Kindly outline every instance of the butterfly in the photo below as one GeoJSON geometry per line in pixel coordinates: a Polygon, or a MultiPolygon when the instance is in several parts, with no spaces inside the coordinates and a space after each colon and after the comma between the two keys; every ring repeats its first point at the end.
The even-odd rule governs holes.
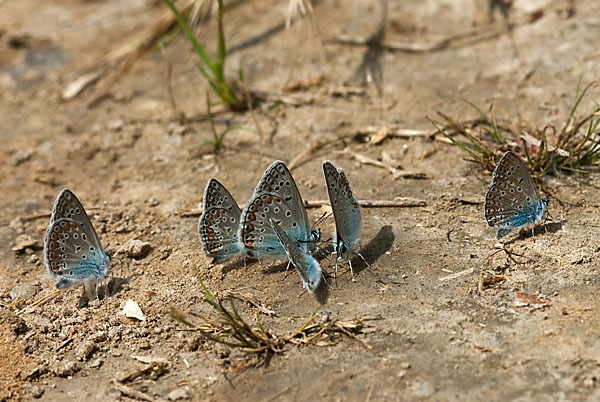
{"type": "Polygon", "coordinates": [[[304,286],[310,295],[318,286],[322,276],[322,270],[320,265],[315,258],[306,252],[302,251],[298,246],[272,218],[269,218],[270,225],[278,240],[285,251],[289,260],[295,267],[304,286]]]}
{"type": "Polygon", "coordinates": [[[541,198],[536,185],[528,169],[518,156],[508,150],[499,161],[492,175],[492,181],[485,194],[485,218],[489,226],[500,226],[496,238],[500,238],[514,228],[527,224],[535,225],[544,218],[549,200],[545,198],[541,198]]]}
{"type": "Polygon", "coordinates": [[[284,163],[280,161],[274,161],[266,170],[259,181],[252,196],[241,213],[241,221],[239,227],[238,236],[241,241],[245,251],[250,256],[259,258],[266,256],[281,256],[286,255],[286,251],[269,222],[269,218],[273,219],[293,242],[304,252],[309,252],[313,243],[319,240],[320,233],[311,229],[301,196],[290,172],[284,163]]]}
{"type": "Polygon", "coordinates": [[[213,257],[213,263],[221,263],[243,252],[243,247],[239,241],[238,232],[238,228],[240,221],[241,211],[233,197],[221,183],[215,179],[211,179],[206,186],[203,199],[203,209],[202,214],[199,219],[198,227],[199,237],[204,249],[206,255],[213,257]]]}
{"type": "Polygon", "coordinates": [[[59,194],[54,204],[49,225],[46,232],[44,244],[44,261],[50,276],[57,281],[56,288],[65,289],[83,282],[85,295],[97,297],[96,284],[108,276],[112,253],[105,252],[86,212],[81,203],[69,189],[63,189],[59,194]]]}
{"type": "Polygon", "coordinates": [[[359,205],[353,195],[347,176],[341,168],[336,168],[331,161],[327,160],[323,162],[323,171],[331,207],[333,212],[335,224],[334,249],[338,257],[336,263],[336,273],[337,271],[337,262],[344,259],[348,261],[353,278],[354,277],[350,255],[353,252],[360,256],[363,261],[368,265],[362,255],[356,251],[360,244],[361,218],[361,213],[359,205]]]}

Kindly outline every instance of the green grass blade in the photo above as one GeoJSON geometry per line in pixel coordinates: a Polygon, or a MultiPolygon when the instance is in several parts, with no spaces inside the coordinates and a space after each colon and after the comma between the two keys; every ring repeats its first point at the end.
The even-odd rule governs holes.
{"type": "Polygon", "coordinates": [[[216,74],[217,80],[221,82],[225,82],[224,72],[224,68],[226,59],[226,47],[224,30],[223,23],[223,4],[222,0],[217,0],[218,8],[217,16],[218,30],[218,51],[217,62],[218,68],[216,74]]]}
{"type": "Polygon", "coordinates": [[[164,0],[168,7],[172,10],[179,25],[188,39],[191,43],[195,50],[199,55],[208,68],[215,74],[216,68],[214,63],[208,55],[204,49],[204,48],[198,41],[183,17],[179,11],[175,6],[171,0],[164,0]]]}
{"type": "Polygon", "coordinates": [[[490,111],[493,130],[491,134],[496,140],[501,145],[505,144],[505,142],[501,135],[497,125],[496,116],[495,112],[492,105],[491,107],[490,105],[490,111]]]}

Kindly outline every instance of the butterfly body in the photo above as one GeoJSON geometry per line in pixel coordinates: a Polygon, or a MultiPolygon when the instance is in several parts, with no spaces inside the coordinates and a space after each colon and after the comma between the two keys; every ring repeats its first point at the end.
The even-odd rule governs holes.
{"type": "Polygon", "coordinates": [[[359,255],[356,251],[360,245],[361,219],[361,213],[359,205],[353,194],[347,177],[343,169],[335,167],[331,161],[323,161],[323,171],[331,207],[333,212],[335,225],[334,250],[338,257],[338,261],[343,260],[348,261],[352,272],[350,254],[353,252],[359,255]]]}
{"type": "Polygon", "coordinates": [[[320,265],[315,258],[305,251],[302,250],[280,227],[274,220],[270,218],[269,221],[272,229],[285,252],[289,260],[295,267],[305,288],[307,289],[308,293],[313,293],[318,286],[322,276],[322,270],[320,265]]]}
{"type": "Polygon", "coordinates": [[[238,236],[241,241],[245,251],[248,255],[259,258],[272,256],[276,257],[286,255],[286,251],[270,224],[269,219],[271,218],[277,223],[290,239],[294,243],[304,252],[309,252],[312,243],[319,238],[318,232],[312,232],[300,193],[290,172],[283,162],[275,160],[265,171],[257,185],[253,194],[241,214],[241,220],[238,236]]]}
{"type": "Polygon", "coordinates": [[[238,229],[240,221],[241,211],[233,197],[221,183],[214,179],[211,179],[206,186],[203,199],[203,209],[202,214],[199,219],[198,229],[199,237],[204,249],[205,255],[213,257],[213,263],[219,263],[224,262],[235,256],[243,253],[243,247],[239,241],[238,233],[238,229]]]}
{"type": "Polygon", "coordinates": [[[549,199],[541,198],[536,185],[526,166],[514,153],[507,151],[498,163],[492,176],[492,181],[486,192],[484,212],[486,220],[489,226],[499,226],[497,238],[501,238],[513,229],[528,224],[534,225],[544,220],[549,199]]]}
{"type": "Polygon", "coordinates": [[[95,284],[108,276],[111,257],[110,253],[105,252],[87,214],[79,201],[69,189],[63,189],[56,199],[46,233],[44,245],[44,261],[50,276],[57,281],[57,288],[63,289],[83,283],[86,293],[95,288],[95,284]]]}

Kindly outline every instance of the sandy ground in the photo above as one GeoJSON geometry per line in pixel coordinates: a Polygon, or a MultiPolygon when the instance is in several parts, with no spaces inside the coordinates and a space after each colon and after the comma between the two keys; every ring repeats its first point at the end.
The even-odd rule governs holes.
{"type": "MultiPolygon", "coordinates": [[[[264,137],[262,141],[250,113],[219,112],[215,118],[219,130],[234,123],[254,130],[230,132],[220,153],[201,143],[211,139],[210,127],[204,119],[207,86],[197,68],[198,59],[184,38],[175,39],[166,49],[176,110],[191,119],[173,119],[165,57],[158,51],[148,52],[121,76],[110,71],[72,100],[62,100],[62,91],[81,74],[98,71],[131,38],[153,27],[165,5],[156,1],[106,2],[66,0],[51,2],[0,2],[0,161],[2,165],[0,215],[0,399],[97,400],[129,399],[258,400],[597,400],[600,363],[598,281],[598,174],[544,177],[554,221],[535,231],[507,235],[505,244],[521,256],[514,262],[500,252],[489,261],[489,270],[506,279],[478,293],[477,280],[496,244],[495,231],[483,221],[483,198],[491,175],[463,159],[465,154],[438,139],[390,137],[374,145],[374,134],[382,127],[430,131],[438,110],[459,120],[478,116],[461,98],[487,109],[491,103],[529,127],[563,124],[574,100],[578,81],[587,84],[598,78],[600,6],[596,1],[515,0],[506,25],[499,2],[478,0],[410,2],[319,2],[314,6],[325,52],[322,59],[307,22],[284,29],[287,1],[226,2],[225,26],[229,49],[228,72],[232,77],[242,68],[248,88],[270,94],[270,100],[256,106],[255,114],[264,137]],[[295,274],[282,281],[285,265],[264,266],[252,260],[214,266],[203,256],[197,234],[198,210],[207,179],[217,177],[243,205],[264,170],[274,159],[290,162],[314,144],[325,144],[299,159],[292,172],[305,201],[326,200],[320,162],[328,158],[346,170],[358,200],[388,200],[405,197],[425,202],[418,208],[363,208],[362,252],[372,269],[354,259],[356,282],[345,265],[340,266],[336,285],[318,298],[301,292],[301,283],[295,274]],[[124,252],[113,261],[109,297],[80,308],[78,288],[67,290],[37,306],[27,307],[56,289],[43,266],[43,237],[54,198],[64,186],[70,188],[84,204],[106,249],[115,251],[134,238],[152,247],[143,257],[124,252]],[[320,306],[315,321],[361,321],[365,325],[355,338],[334,335],[319,344],[290,345],[258,366],[242,367],[255,358],[206,341],[169,316],[170,306],[191,314],[196,323],[213,316],[193,268],[197,267],[210,291],[223,296],[227,290],[242,292],[276,313],[262,318],[265,326],[280,336],[293,332],[320,306]],[[423,174],[426,178],[395,178],[387,169],[359,163],[352,153],[389,162],[403,171],[423,174]],[[349,44],[339,39],[377,38],[384,34],[385,40],[413,51],[349,44]],[[543,307],[514,307],[518,292],[544,295],[547,302],[543,307]],[[148,319],[142,322],[118,315],[129,298],[136,301],[148,319]],[[146,369],[148,358],[161,361],[162,369],[146,369]],[[286,86],[303,83],[296,92],[285,92],[286,86]]],[[[214,21],[202,27],[201,36],[214,52],[214,21]]],[[[238,300],[241,313],[252,323],[258,309],[238,300]]],[[[589,113],[598,92],[593,91],[580,107],[589,113]]],[[[319,226],[329,239],[334,223],[330,218],[319,226]]],[[[321,216],[321,209],[308,209],[311,222],[321,216]]],[[[333,272],[333,261],[322,260],[324,271],[333,272]]]]}

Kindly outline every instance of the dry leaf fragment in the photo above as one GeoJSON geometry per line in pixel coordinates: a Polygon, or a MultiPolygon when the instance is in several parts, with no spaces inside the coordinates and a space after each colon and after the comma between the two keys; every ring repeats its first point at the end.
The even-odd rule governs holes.
{"type": "Polygon", "coordinates": [[[133,318],[137,319],[141,321],[146,321],[146,317],[141,310],[139,306],[136,302],[131,299],[128,299],[123,309],[119,314],[124,315],[128,318],[133,318]]]}
{"type": "Polygon", "coordinates": [[[523,292],[518,292],[515,297],[515,306],[518,307],[532,306],[537,307],[544,307],[550,305],[549,300],[542,296],[537,294],[531,294],[523,292]]]}

